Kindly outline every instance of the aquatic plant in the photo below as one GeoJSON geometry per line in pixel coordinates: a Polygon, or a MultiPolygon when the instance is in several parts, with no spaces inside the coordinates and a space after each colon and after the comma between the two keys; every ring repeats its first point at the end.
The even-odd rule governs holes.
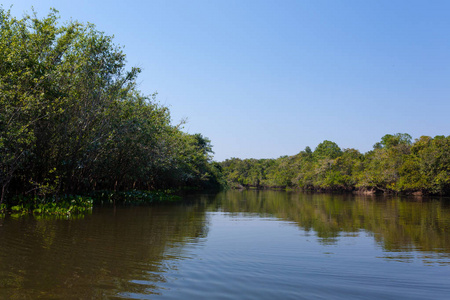
{"type": "Polygon", "coordinates": [[[14,214],[19,214],[23,215],[31,213],[38,215],[65,215],[80,214],[90,212],[93,206],[93,198],[77,195],[65,195],[61,197],[42,198],[34,196],[35,197],[17,197],[12,200],[10,205],[2,204],[3,210],[5,211],[9,211],[14,214]]]}

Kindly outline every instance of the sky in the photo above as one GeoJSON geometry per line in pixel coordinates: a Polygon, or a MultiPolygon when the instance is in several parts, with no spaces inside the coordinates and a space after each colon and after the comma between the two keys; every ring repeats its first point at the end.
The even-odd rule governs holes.
{"type": "Polygon", "coordinates": [[[210,139],[215,153],[214,160],[221,161],[231,157],[248,158],[275,158],[285,155],[294,155],[309,146],[313,149],[324,140],[334,141],[342,148],[354,148],[366,153],[386,134],[409,133],[414,139],[423,136],[450,135],[450,1],[370,1],[309,0],[301,1],[228,0],[202,1],[150,0],[146,1],[86,0],[70,1],[34,0],[2,1],[3,9],[10,8],[13,16],[20,17],[33,7],[40,18],[48,14],[50,6],[59,10],[62,24],[69,19],[96,24],[98,30],[114,36],[114,42],[124,47],[128,67],[138,66],[143,70],[138,79],[140,91],[145,94],[158,93],[157,102],[170,108],[173,125],[187,118],[183,130],[191,134],[200,133],[210,139]]]}

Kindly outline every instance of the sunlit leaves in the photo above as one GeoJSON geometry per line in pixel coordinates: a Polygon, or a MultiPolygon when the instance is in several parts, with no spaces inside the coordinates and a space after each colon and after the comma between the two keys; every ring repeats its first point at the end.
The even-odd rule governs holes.
{"type": "Polygon", "coordinates": [[[347,149],[341,150],[335,142],[325,141],[318,145],[313,153],[309,147],[296,155],[290,157],[286,156],[271,160],[271,167],[261,171],[261,160],[245,159],[247,160],[231,159],[221,163],[230,186],[269,187],[296,188],[308,190],[343,191],[369,191],[374,192],[450,194],[450,137],[440,136],[433,138],[424,136],[412,143],[410,135],[398,133],[394,135],[387,134],[375,145],[373,150],[363,154],[354,149],[347,149]],[[260,181],[252,180],[261,177],[260,181]]]}

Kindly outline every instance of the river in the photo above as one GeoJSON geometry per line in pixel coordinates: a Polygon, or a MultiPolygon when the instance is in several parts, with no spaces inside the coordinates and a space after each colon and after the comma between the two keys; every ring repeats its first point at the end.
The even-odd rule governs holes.
{"type": "Polygon", "coordinates": [[[320,194],[268,191],[227,191],[216,194],[201,194],[186,196],[181,203],[149,206],[95,207],[92,214],[74,218],[52,218],[3,216],[0,220],[0,299],[450,299],[450,199],[434,199],[320,194]]]}

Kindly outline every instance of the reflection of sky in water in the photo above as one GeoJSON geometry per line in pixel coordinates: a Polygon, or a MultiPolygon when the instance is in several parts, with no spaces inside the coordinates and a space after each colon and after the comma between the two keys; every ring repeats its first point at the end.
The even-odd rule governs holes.
{"type": "Polygon", "coordinates": [[[439,267],[430,267],[421,259],[425,256],[415,251],[393,253],[384,251],[377,243],[371,235],[361,231],[349,235],[343,234],[337,237],[335,243],[329,244],[324,243],[314,234],[306,232],[294,223],[268,217],[260,218],[256,215],[234,213],[210,212],[210,230],[207,238],[200,244],[191,248],[188,252],[195,252],[193,259],[181,261],[175,270],[169,270],[167,276],[168,280],[161,284],[160,296],[165,299],[221,298],[226,299],[306,299],[321,297],[337,299],[345,299],[351,297],[369,299],[426,299],[431,295],[436,299],[445,299],[450,291],[445,280],[450,274],[450,269],[439,267]]]}

